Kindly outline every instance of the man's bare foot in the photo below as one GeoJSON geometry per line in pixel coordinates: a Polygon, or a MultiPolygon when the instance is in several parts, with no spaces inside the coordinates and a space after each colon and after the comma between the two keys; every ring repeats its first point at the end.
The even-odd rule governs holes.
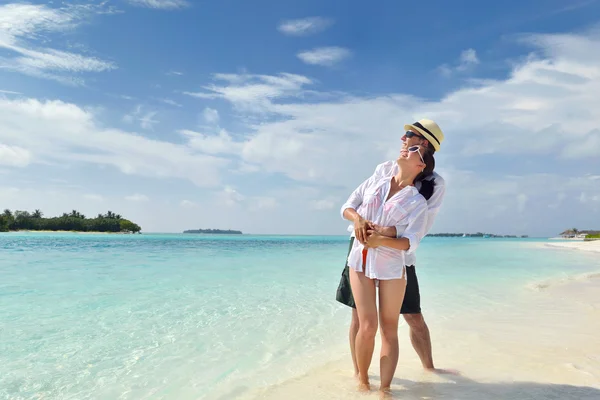
{"type": "Polygon", "coordinates": [[[458,370],[450,369],[430,368],[425,368],[425,371],[433,373],[442,375],[443,374],[457,375],[461,375],[459,371],[458,370]]]}

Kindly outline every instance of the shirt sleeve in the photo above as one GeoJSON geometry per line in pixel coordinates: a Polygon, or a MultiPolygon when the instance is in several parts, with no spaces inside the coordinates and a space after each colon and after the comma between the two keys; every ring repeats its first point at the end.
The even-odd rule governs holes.
{"type": "Polygon", "coordinates": [[[350,195],[346,202],[342,206],[340,210],[341,215],[344,220],[344,211],[349,208],[356,210],[362,203],[364,195],[365,189],[376,179],[377,173],[377,169],[374,174],[370,177],[361,183],[350,195]]]}
{"type": "MultiPolygon", "coordinates": [[[[429,211],[428,210],[427,203],[423,197],[423,201],[410,212],[408,224],[402,235],[409,240],[409,248],[406,252],[407,254],[411,254],[415,252],[423,238],[427,233],[429,211]]],[[[396,227],[397,230],[402,228],[396,227]]]]}
{"type": "Polygon", "coordinates": [[[432,195],[427,202],[428,212],[427,224],[425,234],[427,234],[430,230],[441,207],[443,199],[445,195],[446,188],[444,179],[438,175],[435,179],[434,190],[432,195]]]}

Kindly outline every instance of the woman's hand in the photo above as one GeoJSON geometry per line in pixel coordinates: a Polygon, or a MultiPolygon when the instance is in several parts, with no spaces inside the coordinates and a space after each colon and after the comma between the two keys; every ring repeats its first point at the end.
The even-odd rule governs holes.
{"type": "Polygon", "coordinates": [[[359,216],[354,223],[355,235],[357,240],[362,244],[366,244],[367,236],[368,231],[373,229],[372,223],[359,216]]]}
{"type": "Polygon", "coordinates": [[[376,248],[382,245],[382,240],[386,237],[382,235],[381,234],[374,230],[368,230],[367,233],[366,245],[370,248],[376,248]]]}

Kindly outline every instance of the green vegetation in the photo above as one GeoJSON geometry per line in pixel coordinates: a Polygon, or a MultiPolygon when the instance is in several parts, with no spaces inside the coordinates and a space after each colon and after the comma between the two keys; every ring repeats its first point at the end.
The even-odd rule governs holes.
{"type": "Polygon", "coordinates": [[[600,234],[587,234],[585,238],[586,239],[600,239],[600,234]]]}
{"type": "Polygon", "coordinates": [[[90,232],[112,232],[137,233],[141,231],[140,226],[110,211],[103,215],[101,214],[94,218],[87,218],[82,214],[75,210],[70,213],[64,213],[61,217],[44,218],[43,214],[40,210],[36,210],[32,213],[25,211],[13,211],[6,209],[0,216],[0,232],[16,231],[21,230],[44,231],[67,231],[90,232]]]}
{"type": "Polygon", "coordinates": [[[212,234],[242,234],[242,232],[240,231],[234,230],[230,230],[210,229],[197,229],[195,230],[186,230],[182,233],[191,233],[212,234]]]}

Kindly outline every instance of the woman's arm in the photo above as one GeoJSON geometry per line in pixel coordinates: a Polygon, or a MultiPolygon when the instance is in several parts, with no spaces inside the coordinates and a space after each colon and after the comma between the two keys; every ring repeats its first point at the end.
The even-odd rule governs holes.
{"type": "Polygon", "coordinates": [[[372,230],[367,230],[367,238],[366,242],[369,247],[376,248],[380,246],[388,247],[404,251],[408,250],[410,247],[410,239],[403,237],[398,238],[385,236],[376,231],[372,230]]]}
{"type": "Polygon", "coordinates": [[[424,200],[423,203],[414,208],[409,215],[409,221],[408,225],[400,237],[387,237],[380,232],[373,230],[367,231],[367,246],[374,247],[383,246],[409,252],[415,252],[422,238],[426,235],[427,229],[427,225],[428,211],[427,204],[424,200]]]}
{"type": "Polygon", "coordinates": [[[361,204],[362,204],[365,190],[368,186],[372,184],[375,179],[376,174],[374,174],[359,185],[351,194],[345,203],[341,206],[341,214],[343,218],[354,223],[355,237],[363,244],[365,244],[367,237],[367,230],[374,228],[371,222],[364,219],[356,210],[361,204]]]}
{"type": "Polygon", "coordinates": [[[357,239],[363,244],[365,244],[367,237],[367,230],[374,228],[371,222],[366,220],[356,212],[356,210],[352,208],[346,208],[343,213],[344,217],[354,223],[355,235],[357,239]]]}

